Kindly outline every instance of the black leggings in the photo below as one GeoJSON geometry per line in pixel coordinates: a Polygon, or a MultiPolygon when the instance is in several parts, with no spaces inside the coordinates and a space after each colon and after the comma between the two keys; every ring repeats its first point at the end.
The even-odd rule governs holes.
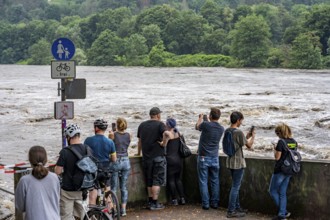
{"type": "Polygon", "coordinates": [[[180,171],[178,172],[168,172],[167,177],[167,186],[169,190],[170,194],[172,198],[172,199],[176,199],[176,198],[177,192],[180,197],[180,198],[184,197],[184,193],[183,186],[182,182],[180,178],[181,177],[181,173],[180,171]]]}

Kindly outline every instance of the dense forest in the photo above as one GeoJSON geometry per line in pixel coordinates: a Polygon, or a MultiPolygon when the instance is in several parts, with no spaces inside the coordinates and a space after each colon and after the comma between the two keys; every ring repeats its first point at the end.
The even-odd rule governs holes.
{"type": "Polygon", "coordinates": [[[0,64],[22,64],[49,65],[53,58],[50,49],[54,40],[61,37],[71,38],[77,48],[73,59],[80,65],[107,66],[116,65],[133,66],[199,66],[212,67],[216,66],[235,67],[292,68],[313,69],[330,68],[330,0],[0,0],[0,64]]]}

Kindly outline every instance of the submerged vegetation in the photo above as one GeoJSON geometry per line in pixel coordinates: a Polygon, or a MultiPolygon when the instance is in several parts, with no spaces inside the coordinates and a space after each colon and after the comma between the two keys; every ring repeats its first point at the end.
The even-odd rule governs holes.
{"type": "Polygon", "coordinates": [[[60,37],[70,38],[75,44],[77,50],[73,59],[81,65],[105,66],[110,65],[139,66],[159,66],[174,67],[189,66],[212,67],[218,66],[229,67],[297,68],[311,69],[330,68],[330,0],[282,0],[278,1],[260,0],[106,0],[0,0],[0,63],[5,64],[19,63],[24,64],[49,65],[52,58],[50,48],[53,41],[60,37]]]}

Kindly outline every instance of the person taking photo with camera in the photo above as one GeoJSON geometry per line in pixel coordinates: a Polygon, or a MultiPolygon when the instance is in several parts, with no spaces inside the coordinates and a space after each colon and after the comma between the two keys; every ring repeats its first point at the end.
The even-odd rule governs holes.
{"type": "Polygon", "coordinates": [[[221,113],[220,109],[216,108],[211,108],[208,118],[209,119],[205,118],[204,114],[200,114],[196,125],[196,129],[202,132],[201,133],[198,147],[197,170],[199,183],[199,187],[202,200],[202,209],[207,210],[211,207],[211,208],[216,209],[219,207],[220,192],[219,179],[219,171],[220,167],[219,158],[219,143],[224,131],[224,127],[218,123],[221,113]],[[208,184],[208,179],[210,179],[211,197],[209,197],[208,184]]]}

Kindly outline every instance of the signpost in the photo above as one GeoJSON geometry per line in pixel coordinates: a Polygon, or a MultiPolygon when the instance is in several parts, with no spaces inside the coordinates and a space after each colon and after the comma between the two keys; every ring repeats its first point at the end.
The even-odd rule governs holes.
{"type": "Polygon", "coordinates": [[[74,103],[66,101],[66,98],[75,99],[84,99],[86,96],[86,79],[76,79],[76,65],[75,61],[71,60],[75,53],[75,47],[73,43],[70,39],[66,38],[59,38],[54,41],[52,45],[51,50],[53,56],[56,60],[51,62],[51,79],[61,79],[61,85],[58,86],[59,95],[61,95],[61,102],[54,102],[54,118],[62,121],[61,125],[62,131],[62,147],[66,147],[66,135],[64,134],[64,130],[66,127],[66,119],[74,119],[74,103]]]}

